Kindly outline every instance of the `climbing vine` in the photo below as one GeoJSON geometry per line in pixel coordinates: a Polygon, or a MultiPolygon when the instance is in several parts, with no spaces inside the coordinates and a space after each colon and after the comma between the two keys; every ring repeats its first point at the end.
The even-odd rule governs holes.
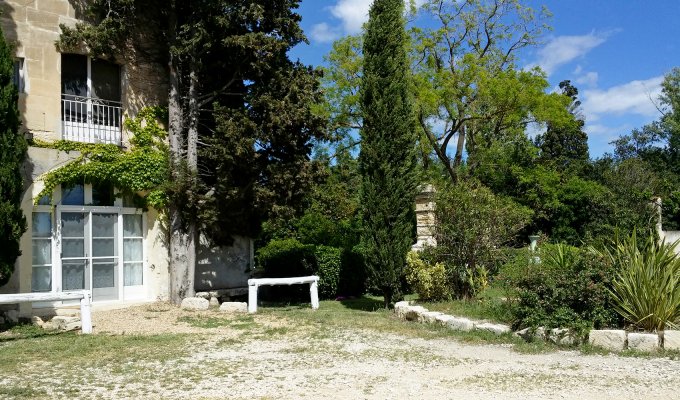
{"type": "Polygon", "coordinates": [[[70,186],[81,183],[97,184],[110,183],[126,194],[140,194],[142,207],[150,206],[159,209],[166,205],[167,199],[165,187],[168,182],[168,147],[165,140],[167,133],[162,127],[159,121],[167,120],[167,110],[160,107],[146,107],[134,118],[125,119],[124,127],[134,135],[130,140],[131,149],[127,151],[114,144],[100,144],[84,143],[62,140],[50,143],[37,141],[33,145],[52,148],[67,152],[76,151],[82,153],[76,159],[54,170],[47,172],[41,178],[46,185],[36,198],[36,202],[44,196],[51,197],[54,190],[58,185],[70,186]]]}

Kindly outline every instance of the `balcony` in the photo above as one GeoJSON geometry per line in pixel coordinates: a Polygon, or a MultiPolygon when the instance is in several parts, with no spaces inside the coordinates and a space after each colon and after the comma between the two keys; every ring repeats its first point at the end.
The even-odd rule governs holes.
{"type": "Polygon", "coordinates": [[[121,145],[122,133],[122,106],[121,102],[79,96],[68,94],[62,94],[61,106],[62,122],[62,139],[66,140],[89,143],[107,143],[121,145]]]}

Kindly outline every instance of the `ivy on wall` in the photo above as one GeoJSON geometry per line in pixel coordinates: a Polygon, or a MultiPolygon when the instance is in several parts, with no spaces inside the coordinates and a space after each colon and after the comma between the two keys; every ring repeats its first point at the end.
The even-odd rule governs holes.
{"type": "Polygon", "coordinates": [[[51,142],[34,141],[34,146],[52,148],[67,152],[76,151],[81,153],[79,157],[63,166],[46,173],[40,178],[46,185],[36,198],[35,203],[44,196],[51,197],[54,190],[58,185],[72,186],[79,183],[100,184],[105,183],[112,184],[125,194],[140,194],[142,207],[150,206],[160,210],[167,202],[166,187],[168,180],[168,147],[166,141],[167,132],[158,121],[167,121],[167,109],[159,107],[147,107],[140,111],[136,117],[125,120],[124,127],[134,135],[130,140],[131,149],[127,151],[114,144],[102,144],[84,143],[62,140],[51,142]]]}

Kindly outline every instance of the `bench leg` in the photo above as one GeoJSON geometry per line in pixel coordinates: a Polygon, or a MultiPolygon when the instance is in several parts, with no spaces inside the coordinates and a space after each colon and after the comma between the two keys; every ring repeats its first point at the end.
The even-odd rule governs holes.
{"type": "Polygon", "coordinates": [[[249,285],[248,298],[248,312],[251,313],[256,313],[257,311],[257,298],[258,286],[256,285],[251,285],[250,287],[249,285]]]}
{"type": "Polygon", "coordinates": [[[91,309],[91,305],[90,292],[84,292],[84,298],[80,300],[81,306],[81,326],[82,324],[81,330],[83,334],[92,334],[93,330],[92,324],[91,309]]]}
{"type": "Polygon", "coordinates": [[[318,289],[318,285],[316,281],[310,283],[310,295],[311,299],[312,309],[318,309],[319,307],[318,289]]]}

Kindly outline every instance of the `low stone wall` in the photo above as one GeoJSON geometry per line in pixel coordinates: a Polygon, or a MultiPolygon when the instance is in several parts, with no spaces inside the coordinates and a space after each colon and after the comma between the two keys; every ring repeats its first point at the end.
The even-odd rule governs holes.
{"type": "MultiPolygon", "coordinates": [[[[680,350],[680,331],[668,330],[659,334],[630,332],[623,330],[591,330],[587,339],[591,345],[614,351],[620,351],[628,349],[649,352],[657,351],[661,348],[669,350],[680,350]]],[[[420,305],[412,305],[407,301],[395,303],[395,312],[398,317],[404,320],[425,323],[439,324],[452,330],[459,331],[485,330],[500,335],[512,331],[509,325],[472,320],[467,318],[449,315],[439,312],[430,311],[420,305]]],[[[575,335],[571,330],[562,328],[548,329],[540,327],[534,329],[526,328],[513,333],[526,340],[543,340],[560,345],[570,346],[581,344],[585,338],[575,335]]]]}
{"type": "Polygon", "coordinates": [[[661,348],[668,350],[680,350],[680,331],[676,330],[667,330],[660,333],[628,332],[621,330],[590,330],[588,341],[591,345],[614,351],[619,351],[627,349],[650,352],[659,350],[661,348]]]}

